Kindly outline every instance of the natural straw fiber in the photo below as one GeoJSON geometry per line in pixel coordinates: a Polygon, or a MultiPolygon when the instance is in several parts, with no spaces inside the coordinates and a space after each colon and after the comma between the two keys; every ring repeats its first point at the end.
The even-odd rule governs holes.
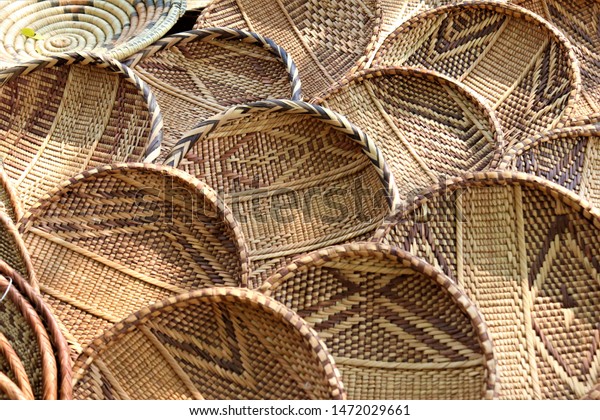
{"type": "Polygon", "coordinates": [[[600,114],[600,29],[599,24],[600,4],[599,0],[571,0],[567,1],[549,0],[512,0],[512,2],[528,9],[538,14],[558,28],[571,42],[578,59],[581,69],[582,89],[580,99],[576,104],[573,113],[573,117],[579,117],[583,118],[592,113],[600,114]]]}
{"type": "Polygon", "coordinates": [[[402,25],[387,38],[373,60],[373,66],[405,65],[435,70],[460,81],[484,97],[496,112],[508,143],[558,126],[564,118],[568,117],[577,99],[581,86],[579,69],[573,48],[568,40],[553,26],[525,9],[515,6],[491,2],[471,2],[437,8],[416,16],[402,25]]]}
{"type": "Polygon", "coordinates": [[[532,137],[516,144],[507,151],[499,168],[506,170],[514,170],[528,173],[542,177],[554,182],[572,191],[595,206],[600,208],[600,126],[585,125],[578,127],[569,127],[532,137]]]}
{"type": "MultiPolygon", "coordinates": [[[[46,316],[44,312],[39,313],[39,308],[45,306],[40,297],[22,279],[14,280],[20,275],[3,263],[0,266],[0,289],[4,298],[0,303],[0,333],[20,362],[25,372],[12,370],[20,364],[14,360],[10,361],[5,356],[6,352],[0,355],[0,368],[11,381],[23,384],[25,374],[29,389],[20,389],[25,399],[55,399],[70,396],[70,371],[60,370],[54,350],[67,350],[55,348],[48,334],[44,320],[39,315],[46,316]],[[20,291],[23,287],[28,288],[28,293],[24,296],[20,291]]],[[[13,394],[9,388],[4,388],[0,394],[0,398],[4,397],[21,399],[21,396],[13,394]]]]}
{"type": "Polygon", "coordinates": [[[283,305],[256,292],[233,288],[212,288],[177,296],[143,309],[116,325],[92,343],[78,359],[75,366],[75,399],[286,399],[343,399],[344,392],[337,369],[325,346],[312,329],[297,315],[283,305]]]}
{"type": "Polygon", "coordinates": [[[162,150],[166,155],[184,133],[194,127],[195,123],[231,106],[266,99],[290,98],[296,100],[301,98],[301,87],[296,66],[284,50],[272,41],[257,34],[228,28],[209,28],[174,35],[160,40],[127,60],[126,64],[134,67],[137,74],[151,87],[164,114],[165,134],[162,150]]]}
{"type": "Polygon", "coordinates": [[[266,294],[285,304],[308,322],[326,343],[339,368],[350,399],[370,400],[393,399],[469,399],[492,398],[496,387],[496,370],[492,343],[479,311],[451,280],[426,262],[398,249],[371,243],[355,243],[327,248],[299,257],[268,279],[261,289],[266,294]]]}
{"type": "Polygon", "coordinates": [[[189,10],[193,10],[200,9],[204,8],[210,4],[212,0],[187,0],[186,3],[186,9],[189,10]]]}
{"type": "MultiPolygon", "coordinates": [[[[57,321],[47,305],[42,299],[37,291],[33,289],[23,277],[5,262],[0,259],[0,279],[8,280],[8,284],[11,284],[10,290],[14,289],[20,297],[14,302],[20,302],[22,298],[27,301],[25,317],[30,317],[36,329],[40,325],[38,321],[42,322],[40,334],[47,336],[52,347],[49,355],[42,354],[42,362],[47,361],[49,357],[55,358],[56,370],[53,376],[52,383],[56,382],[57,397],[61,399],[71,399],[72,395],[72,365],[67,342],[61,331],[57,321]],[[29,311],[34,309],[34,313],[29,311]]],[[[17,331],[17,341],[8,339],[14,336],[13,323],[20,318],[13,318],[9,323],[0,323],[0,333],[9,343],[14,352],[18,356],[27,376],[27,381],[32,388],[33,396],[37,398],[43,398],[37,390],[39,372],[34,370],[27,360],[34,349],[30,345],[25,348],[20,344],[22,339],[34,339],[31,335],[24,335],[17,331]],[[6,332],[8,327],[9,333],[6,332]]],[[[0,302],[0,316],[10,316],[11,312],[1,305],[5,303],[0,302]]],[[[10,368],[13,373],[19,369],[16,364],[11,365],[16,369],[10,368]]],[[[16,326],[16,331],[22,330],[22,326],[16,326]]],[[[0,367],[0,371],[8,372],[6,368],[0,367]]],[[[3,294],[6,289],[0,286],[3,294]]],[[[22,378],[16,383],[21,382],[22,378]]]]}
{"type": "Polygon", "coordinates": [[[9,399],[26,399],[33,400],[34,396],[27,374],[26,370],[20,358],[14,350],[10,342],[0,330],[0,395],[3,391],[9,399]],[[8,382],[17,387],[22,396],[14,392],[8,382]],[[15,381],[11,381],[10,377],[14,377],[15,381]]]}
{"type": "Polygon", "coordinates": [[[0,67],[8,67],[26,61],[64,53],[91,51],[121,60],[155,41],[165,34],[185,11],[185,1],[181,0],[154,1],[144,0],[93,0],[87,1],[41,0],[0,1],[0,67]],[[30,30],[36,37],[23,35],[23,30],[30,30]]]}
{"type": "Polygon", "coordinates": [[[6,399],[13,400],[32,400],[29,395],[27,395],[13,382],[3,373],[0,370],[0,400],[6,399]]]}
{"type": "Polygon", "coordinates": [[[503,135],[496,117],[488,105],[470,89],[453,80],[431,71],[400,67],[362,71],[333,89],[316,102],[338,112],[366,131],[379,147],[394,174],[400,195],[404,199],[437,182],[441,177],[456,176],[469,171],[476,171],[495,166],[500,158],[503,145],[503,135]]]}
{"type": "Polygon", "coordinates": [[[398,202],[398,194],[393,177],[379,150],[368,136],[342,116],[324,108],[302,102],[275,100],[234,107],[200,123],[179,142],[167,157],[165,163],[182,169],[202,179],[224,196],[242,226],[253,264],[253,278],[249,286],[255,287],[274,269],[289,257],[326,246],[342,243],[373,232],[398,202]]]}
{"type": "Polygon", "coordinates": [[[116,162],[135,161],[151,161],[158,157],[162,135],[162,117],[150,88],[128,68],[113,60],[106,60],[93,55],[72,54],[67,56],[34,61],[0,72],[0,156],[5,170],[12,183],[25,210],[61,181],[89,168],[116,162]]]}
{"type": "Polygon", "coordinates": [[[378,231],[375,238],[409,251],[439,268],[462,288],[480,309],[491,335],[498,364],[499,397],[505,399],[558,399],[583,397],[599,382],[598,327],[600,320],[600,261],[600,213],[567,189],[543,179],[522,173],[488,172],[467,175],[435,187],[418,197],[391,223],[378,231]]]}
{"type": "Polygon", "coordinates": [[[2,163],[0,163],[0,212],[7,214],[15,224],[22,216],[23,211],[18,195],[14,188],[10,179],[4,169],[2,163]]]}
{"type": "Polygon", "coordinates": [[[11,218],[6,214],[0,211],[0,260],[5,261],[25,278],[27,282],[34,290],[39,291],[39,287],[31,257],[23,240],[11,218]]]}
{"type": "Polygon", "coordinates": [[[19,227],[32,258],[44,297],[69,333],[69,339],[74,354],[97,335],[141,307],[173,295],[208,286],[245,286],[247,282],[247,254],[241,230],[230,211],[209,187],[200,181],[172,168],[146,164],[121,164],[90,170],[62,183],[59,187],[40,200],[23,219],[19,227]]]}
{"type": "Polygon", "coordinates": [[[379,0],[296,0],[292,1],[270,0],[214,0],[200,16],[194,29],[213,26],[237,28],[258,33],[270,38],[283,47],[296,60],[306,97],[310,98],[320,93],[349,73],[364,66],[368,59],[367,52],[372,51],[379,34],[381,19],[381,11],[379,0]]]}

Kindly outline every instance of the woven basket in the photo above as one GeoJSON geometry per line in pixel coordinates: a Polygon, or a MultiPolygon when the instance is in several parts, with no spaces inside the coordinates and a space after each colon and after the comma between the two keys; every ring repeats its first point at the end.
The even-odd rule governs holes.
{"type": "Polygon", "coordinates": [[[284,48],[294,59],[298,66],[305,94],[309,98],[315,96],[346,75],[365,65],[368,59],[367,52],[372,51],[379,35],[381,19],[380,0],[346,0],[292,1],[282,2],[278,0],[214,0],[202,13],[194,29],[215,26],[230,27],[259,33],[272,39],[284,48]]]}
{"type": "Polygon", "coordinates": [[[185,11],[185,0],[150,1],[128,0],[88,1],[22,0],[20,1],[5,1],[0,4],[0,67],[10,67],[17,63],[64,53],[91,51],[118,59],[123,59],[155,41],[165,34],[185,11]],[[36,38],[24,35],[22,30],[29,30],[37,35],[36,38]]]}
{"type": "Polygon", "coordinates": [[[204,8],[210,4],[212,0],[187,0],[186,3],[186,10],[191,10],[200,9],[204,8]]]}
{"type": "Polygon", "coordinates": [[[503,135],[493,111],[471,90],[452,80],[430,71],[407,68],[385,68],[360,72],[329,92],[316,102],[341,113],[367,132],[378,145],[394,174],[401,198],[406,198],[438,181],[440,177],[456,176],[466,172],[482,170],[495,165],[500,158],[503,145],[503,135]]]}
{"type": "Polygon", "coordinates": [[[31,257],[23,240],[11,218],[5,213],[0,211],[0,260],[5,261],[25,278],[27,282],[34,290],[39,291],[39,287],[31,257]]]}
{"type": "Polygon", "coordinates": [[[68,178],[85,169],[115,162],[134,161],[152,161],[158,156],[162,137],[162,117],[150,88],[127,68],[114,60],[108,61],[93,55],[74,54],[69,56],[35,61],[0,72],[0,157],[25,210],[62,180],[68,178]]]}
{"type": "Polygon", "coordinates": [[[396,220],[380,229],[374,238],[407,250],[439,268],[459,285],[480,309],[492,337],[498,365],[499,397],[506,399],[554,399],[582,397],[599,382],[598,327],[600,320],[600,283],[597,276],[600,271],[600,212],[566,189],[544,179],[521,173],[491,172],[467,175],[431,189],[414,200],[396,220]]]}
{"type": "Polygon", "coordinates": [[[23,215],[23,210],[17,193],[15,190],[9,177],[3,168],[3,164],[0,163],[0,212],[4,213],[8,216],[16,223],[23,215]]]}
{"type": "Polygon", "coordinates": [[[374,231],[399,200],[394,180],[380,152],[368,136],[342,116],[324,108],[302,102],[276,100],[234,107],[202,122],[176,145],[165,161],[168,165],[179,167],[202,179],[224,196],[242,226],[249,250],[253,273],[250,286],[255,287],[286,258],[325,246],[342,243],[374,231]]]}
{"type": "Polygon", "coordinates": [[[495,362],[492,343],[478,310],[450,279],[425,262],[397,249],[371,243],[356,243],[327,248],[299,257],[267,280],[261,289],[266,294],[284,303],[309,323],[326,343],[341,372],[349,398],[362,400],[385,399],[476,399],[493,397],[496,384],[495,362]]]}
{"type": "Polygon", "coordinates": [[[5,378],[0,377],[0,399],[70,399],[72,394],[71,373],[71,364],[67,343],[50,311],[37,292],[32,289],[23,278],[4,261],[0,261],[0,295],[5,297],[0,302],[0,371],[5,378]]]}
{"type": "Polygon", "coordinates": [[[573,113],[573,118],[584,118],[591,113],[600,113],[600,31],[598,17],[600,10],[600,3],[596,0],[572,0],[568,1],[550,0],[512,0],[512,2],[528,9],[538,14],[558,28],[572,43],[581,68],[582,88],[580,99],[576,104],[573,113]]]}
{"type": "Polygon", "coordinates": [[[64,182],[32,208],[31,212],[25,215],[18,227],[31,254],[43,295],[67,330],[74,355],[81,351],[81,346],[109,327],[140,308],[167,297],[208,286],[245,286],[247,282],[247,254],[241,230],[230,211],[209,187],[200,181],[172,168],[146,164],[120,164],[91,170],[64,182]]]}
{"type": "Polygon", "coordinates": [[[600,126],[587,125],[583,126],[558,129],[546,134],[536,136],[516,144],[507,151],[499,168],[505,170],[514,170],[528,173],[548,179],[572,191],[589,202],[596,207],[600,207],[600,126]]]}
{"type": "Polygon", "coordinates": [[[520,7],[491,2],[475,2],[437,8],[419,15],[404,23],[387,38],[373,59],[373,66],[405,65],[431,69],[457,79],[483,96],[496,112],[508,143],[559,125],[562,119],[568,117],[577,99],[581,84],[579,70],[575,53],[570,43],[556,28],[529,11],[520,7]]]}
{"type": "Polygon", "coordinates": [[[301,86],[295,64],[283,49],[270,40],[257,34],[226,28],[209,28],[175,35],[160,40],[127,60],[126,64],[135,68],[137,74],[151,86],[164,115],[165,133],[162,150],[166,154],[175,144],[195,123],[231,106],[271,98],[282,98],[301,99],[301,86]]]}
{"type": "Polygon", "coordinates": [[[233,288],[212,288],[181,295],[156,304],[129,317],[95,340],[75,364],[75,398],[80,399],[341,399],[345,396],[337,369],[325,346],[312,329],[297,315],[283,305],[256,292],[233,288]]]}

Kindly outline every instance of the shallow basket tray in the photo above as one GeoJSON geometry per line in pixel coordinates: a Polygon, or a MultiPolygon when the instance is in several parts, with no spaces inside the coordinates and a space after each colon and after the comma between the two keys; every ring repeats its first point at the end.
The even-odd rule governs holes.
{"type": "Polygon", "coordinates": [[[373,67],[398,65],[419,67],[437,71],[460,81],[485,98],[496,112],[508,143],[517,139],[553,128],[569,117],[577,100],[581,86],[580,72],[572,45],[555,27],[531,12],[521,7],[494,2],[466,2],[455,5],[440,7],[418,15],[404,23],[388,36],[373,59],[373,67]]]}
{"type": "Polygon", "coordinates": [[[75,376],[74,395],[76,399],[284,399],[342,399],[345,395],[337,369],[325,346],[312,329],[297,315],[283,305],[256,292],[235,288],[211,288],[177,296],[148,307],[130,316],[93,341],[77,361],[74,368],[75,376]]]}
{"type": "Polygon", "coordinates": [[[0,155],[4,170],[10,179],[24,210],[63,180],[92,167],[118,162],[152,161],[158,156],[162,137],[162,117],[150,88],[128,68],[115,61],[88,54],[71,54],[73,55],[38,60],[0,71],[0,155]]]}
{"type": "Polygon", "coordinates": [[[0,371],[4,376],[0,390],[0,399],[70,399],[72,395],[71,372],[72,365],[66,340],[60,331],[58,324],[48,307],[39,294],[22,278],[20,274],[0,259],[0,296],[4,297],[0,302],[0,371]],[[12,382],[20,392],[19,394],[8,382],[12,382]]]}
{"type": "Polygon", "coordinates": [[[281,2],[277,0],[215,0],[202,12],[194,29],[216,26],[230,27],[259,33],[272,39],[289,53],[297,63],[305,95],[310,98],[320,93],[349,73],[365,65],[368,59],[366,54],[372,50],[378,38],[381,20],[380,0],[334,0],[281,2]]]}
{"type": "Polygon", "coordinates": [[[287,258],[325,246],[342,243],[357,238],[371,235],[398,202],[398,194],[393,177],[381,153],[367,135],[341,115],[318,106],[298,101],[273,100],[233,107],[200,123],[183,138],[170,153],[164,163],[182,169],[203,180],[222,195],[240,222],[247,242],[252,264],[251,287],[257,287],[267,275],[287,258]]]}
{"type": "Polygon", "coordinates": [[[391,67],[361,71],[328,92],[315,102],[344,115],[355,124],[365,130],[378,146],[394,174],[401,199],[405,199],[445,177],[457,176],[467,172],[482,170],[495,166],[499,161],[503,148],[503,133],[492,109],[472,91],[459,83],[439,74],[427,70],[399,67],[391,67]]]}
{"type": "Polygon", "coordinates": [[[102,167],[82,173],[65,182],[39,201],[22,220],[18,227],[31,254],[42,294],[68,332],[73,354],[78,355],[81,347],[103,331],[138,309],[170,296],[209,286],[245,286],[247,282],[247,252],[241,229],[229,210],[210,188],[200,181],[172,168],[146,164],[121,164],[102,167]]]}
{"type": "Polygon", "coordinates": [[[503,399],[565,399],[582,398],[599,383],[598,330],[600,319],[600,213],[570,191],[547,180],[527,174],[508,172],[487,172],[466,175],[437,186],[417,197],[393,220],[378,231],[374,239],[407,250],[437,267],[456,282],[480,309],[493,341],[498,365],[499,397],[503,399]]]}
{"type": "Polygon", "coordinates": [[[64,53],[91,51],[120,60],[134,53],[162,37],[185,11],[185,0],[156,1],[152,0],[93,0],[89,1],[21,0],[19,1],[3,1],[0,5],[0,67],[10,67],[21,62],[64,53]],[[37,37],[24,36],[22,30],[31,30],[37,37]]]}
{"type": "Polygon", "coordinates": [[[496,369],[492,342],[479,311],[451,280],[426,262],[396,248],[370,243],[354,243],[322,249],[299,257],[269,278],[261,288],[265,294],[285,304],[308,322],[326,343],[340,370],[349,398],[362,400],[403,399],[471,399],[492,398],[496,387],[496,369]]]}
{"type": "Polygon", "coordinates": [[[288,98],[296,100],[301,98],[301,85],[295,63],[282,48],[269,39],[254,33],[227,28],[207,28],[178,34],[162,39],[131,57],[124,63],[134,68],[136,72],[152,89],[164,115],[165,134],[162,150],[164,155],[197,122],[231,106],[266,99],[288,98]]]}

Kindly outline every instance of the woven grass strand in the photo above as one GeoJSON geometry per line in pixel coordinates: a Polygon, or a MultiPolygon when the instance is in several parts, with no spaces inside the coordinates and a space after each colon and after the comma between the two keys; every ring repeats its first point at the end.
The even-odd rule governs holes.
{"type": "Polygon", "coordinates": [[[493,2],[466,2],[461,4],[440,7],[418,15],[403,24],[387,37],[373,59],[373,67],[396,65],[411,66],[438,71],[463,83],[485,98],[495,111],[503,129],[508,144],[534,134],[560,126],[570,116],[578,99],[581,86],[581,74],[573,47],[566,37],[552,25],[533,13],[518,6],[493,2]]]}
{"type": "Polygon", "coordinates": [[[15,224],[23,215],[23,210],[17,193],[13,186],[11,181],[4,169],[2,164],[0,162],[0,212],[2,212],[9,216],[15,224]]]}
{"type": "Polygon", "coordinates": [[[381,10],[379,0],[327,0],[292,1],[272,0],[265,1],[248,0],[214,0],[199,17],[194,29],[217,26],[230,27],[259,33],[272,39],[286,50],[296,61],[307,99],[312,98],[325,90],[336,81],[358,69],[362,68],[368,61],[367,53],[372,51],[379,34],[381,21],[381,10]]]}
{"type": "MultiPolygon", "coordinates": [[[[14,350],[10,342],[0,330],[0,375],[3,371],[7,380],[14,378],[14,383],[22,393],[25,399],[33,400],[34,398],[33,391],[27,375],[27,372],[20,358],[14,350]]],[[[10,399],[15,399],[7,391],[6,393],[10,399]]]]}
{"type": "Polygon", "coordinates": [[[167,297],[208,286],[247,286],[248,258],[243,233],[228,207],[203,182],[172,168],[148,164],[118,164],[89,170],[64,182],[38,202],[22,219],[19,229],[31,253],[42,293],[57,317],[70,334],[72,352],[74,356],[97,335],[139,308],[167,297]]]}
{"type": "Polygon", "coordinates": [[[401,67],[392,67],[361,71],[332,89],[316,102],[340,113],[365,130],[378,146],[393,172],[401,198],[405,199],[442,178],[460,175],[466,172],[481,170],[496,166],[504,146],[503,134],[494,112],[481,98],[470,89],[455,81],[433,71],[401,67]]]}
{"type": "Polygon", "coordinates": [[[313,330],[297,315],[283,305],[259,293],[239,288],[211,288],[176,296],[143,309],[117,324],[91,343],[75,364],[75,399],[343,399],[345,395],[338,371],[324,344],[313,330]]]}
{"type": "Polygon", "coordinates": [[[321,107],[298,101],[273,100],[233,107],[200,123],[175,146],[165,160],[166,165],[178,167],[195,176],[206,180],[207,184],[221,193],[241,224],[253,263],[251,287],[257,287],[265,278],[269,270],[289,257],[326,246],[345,242],[374,231],[399,201],[394,178],[380,151],[367,135],[341,115],[321,107]]]}
{"type": "Polygon", "coordinates": [[[13,221],[8,215],[0,211],[0,260],[5,261],[25,278],[30,285],[37,291],[39,291],[39,286],[29,251],[26,246],[13,221]]]}
{"type": "Polygon", "coordinates": [[[479,311],[466,295],[447,277],[434,267],[404,251],[383,245],[368,243],[352,243],[323,249],[299,257],[270,277],[260,289],[267,295],[285,304],[306,320],[326,343],[340,370],[350,399],[368,400],[377,399],[468,399],[493,398],[496,388],[496,364],[491,340],[484,321],[479,311]]]}
{"type": "Polygon", "coordinates": [[[377,232],[375,240],[407,250],[437,267],[456,282],[480,309],[494,342],[500,384],[499,399],[581,399],[599,383],[598,333],[600,292],[598,255],[600,251],[600,212],[563,187],[541,178],[522,173],[498,171],[465,175],[432,188],[414,199],[401,213],[377,232]]]}
{"type": "Polygon", "coordinates": [[[136,72],[153,90],[164,115],[165,129],[161,159],[166,155],[179,139],[199,121],[224,110],[229,106],[253,102],[265,99],[288,98],[295,100],[301,99],[301,84],[295,63],[285,51],[271,40],[255,33],[227,28],[208,28],[176,34],[162,39],[129,58],[125,63],[134,68],[136,72]]]}
{"type": "Polygon", "coordinates": [[[42,0],[3,1],[0,5],[0,68],[7,68],[25,61],[66,53],[90,51],[120,60],[134,53],[162,37],[185,11],[185,0],[156,1],[152,0],[62,1],[42,0]],[[28,37],[21,32],[25,29],[32,30],[38,38],[28,37]]]}
{"type": "Polygon", "coordinates": [[[24,393],[17,385],[7,377],[4,373],[0,372],[0,400],[4,399],[15,400],[29,400],[33,399],[24,393]]]}
{"type": "Polygon", "coordinates": [[[87,169],[105,164],[132,161],[152,162],[159,155],[162,136],[162,116],[150,87],[128,68],[116,61],[89,54],[74,54],[34,61],[0,71],[0,157],[3,161],[3,167],[26,210],[59,182],[87,169]]]}

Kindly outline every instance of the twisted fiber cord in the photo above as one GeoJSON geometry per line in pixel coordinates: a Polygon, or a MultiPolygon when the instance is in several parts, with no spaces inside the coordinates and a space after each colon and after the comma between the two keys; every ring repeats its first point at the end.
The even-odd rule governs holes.
{"type": "Polygon", "coordinates": [[[9,369],[14,376],[16,382],[15,383],[27,399],[33,400],[34,398],[33,392],[23,363],[12,347],[11,343],[8,340],[5,335],[0,332],[0,356],[3,356],[7,363],[9,369]]]}
{"type": "MultiPolygon", "coordinates": [[[[115,325],[91,343],[80,356],[74,368],[76,395],[80,398],[131,398],[126,388],[135,389],[135,384],[125,382],[134,379],[112,374],[119,370],[119,364],[124,363],[128,356],[120,351],[113,356],[109,355],[111,348],[133,339],[136,331],[141,331],[146,338],[150,334],[150,342],[184,383],[186,388],[196,398],[208,397],[219,398],[211,384],[202,379],[205,369],[195,372],[201,359],[195,358],[195,363],[184,367],[185,354],[177,349],[183,349],[179,343],[186,343],[193,348],[199,345],[194,341],[210,342],[217,346],[223,341],[230,358],[238,345],[243,349],[250,349],[258,344],[263,355],[253,355],[263,357],[267,354],[263,343],[244,343],[251,337],[237,336],[235,346],[225,337],[211,337],[221,331],[202,330],[208,337],[188,337],[186,331],[177,329],[169,314],[176,314],[180,324],[203,322],[200,317],[209,316],[218,323],[227,307],[237,307],[237,312],[252,314],[254,308],[282,326],[283,330],[294,330],[294,337],[309,346],[313,355],[313,363],[317,363],[322,374],[321,378],[330,398],[343,399],[345,395],[334,361],[317,335],[299,316],[281,304],[259,293],[245,289],[224,287],[199,290],[166,299],[141,310],[115,325]],[[199,315],[188,319],[186,313],[191,311],[199,315]],[[99,388],[104,378],[111,386],[99,388]],[[215,314],[203,315],[207,310],[215,314]],[[172,338],[166,341],[163,337],[168,336],[172,338]]],[[[235,381],[234,366],[218,368],[214,366],[208,370],[215,370],[221,381],[235,381]]],[[[279,392],[280,384],[267,381],[261,384],[267,387],[262,392],[279,392]]],[[[252,375],[257,373],[250,371],[252,360],[243,360],[248,355],[241,351],[242,368],[252,375]]],[[[308,360],[298,360],[298,366],[286,366],[296,372],[316,367],[303,366],[308,360]]],[[[246,325],[253,334],[263,335],[263,333],[246,325]]],[[[134,351],[130,345],[120,348],[134,351]]],[[[282,394],[273,394],[280,398],[287,398],[282,394]]],[[[254,387],[250,381],[246,387],[254,387]]],[[[245,322],[253,323],[248,317],[245,322]]],[[[284,359],[277,362],[285,364],[284,359]]],[[[276,354],[269,353],[268,358],[276,354]]]]}
{"type": "Polygon", "coordinates": [[[23,277],[4,261],[0,259],[0,273],[12,279],[14,285],[33,307],[43,322],[52,344],[58,365],[59,382],[58,386],[59,398],[64,400],[68,400],[72,398],[72,386],[71,382],[72,372],[72,364],[69,352],[69,348],[61,327],[48,305],[41,297],[36,289],[30,286],[23,277]]]}
{"type": "Polygon", "coordinates": [[[0,164],[0,202],[4,207],[0,210],[7,214],[13,221],[15,223],[22,217],[23,211],[21,203],[9,177],[0,164]]]}
{"type": "Polygon", "coordinates": [[[4,394],[11,400],[31,400],[34,398],[31,398],[27,395],[13,382],[7,377],[4,373],[0,372],[0,396],[4,394]]]}
{"type": "Polygon", "coordinates": [[[382,153],[368,135],[348,121],[345,117],[330,110],[303,102],[286,100],[272,100],[252,103],[247,105],[235,106],[219,114],[200,123],[193,129],[186,133],[182,139],[176,144],[165,159],[164,164],[173,167],[178,167],[186,155],[198,141],[207,137],[216,129],[226,125],[232,121],[244,118],[248,114],[270,112],[287,113],[297,115],[307,115],[332,126],[336,130],[345,134],[361,146],[363,151],[370,160],[381,179],[382,184],[386,192],[387,201],[391,209],[395,209],[399,202],[399,194],[393,175],[383,157],[382,153]]]}
{"type": "Polygon", "coordinates": [[[237,29],[220,27],[214,28],[205,28],[176,34],[162,39],[125,60],[124,64],[130,67],[134,68],[142,62],[155,55],[161,51],[170,49],[176,46],[182,46],[194,42],[229,41],[240,41],[244,43],[257,45],[262,47],[274,56],[285,66],[291,86],[291,100],[302,100],[302,94],[301,81],[299,77],[297,67],[294,61],[283,48],[270,39],[256,33],[237,29]]]}
{"type": "Polygon", "coordinates": [[[39,291],[39,285],[38,281],[29,252],[17,228],[10,217],[0,210],[0,253],[1,251],[0,259],[5,260],[12,266],[17,268],[20,274],[23,275],[34,290],[39,291]]]}

